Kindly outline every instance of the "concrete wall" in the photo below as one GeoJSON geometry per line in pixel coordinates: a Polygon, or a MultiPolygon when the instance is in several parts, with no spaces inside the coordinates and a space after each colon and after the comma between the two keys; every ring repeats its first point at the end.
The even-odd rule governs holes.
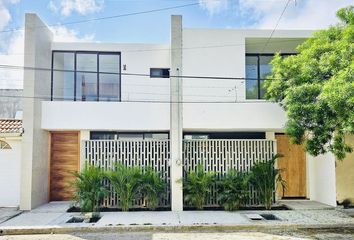
{"type": "Polygon", "coordinates": [[[23,99],[23,124],[24,132],[23,137],[21,167],[21,191],[20,208],[24,210],[28,210],[40,205],[48,201],[48,133],[41,129],[41,104],[42,98],[47,98],[50,94],[50,71],[32,70],[30,68],[50,68],[52,34],[43,22],[34,14],[26,14],[25,21],[25,33],[24,66],[29,68],[24,69],[24,90],[23,94],[29,98],[23,99]]]}
{"type": "Polygon", "coordinates": [[[0,201],[0,207],[19,206],[20,200],[20,179],[21,147],[21,137],[10,137],[8,138],[0,138],[2,140],[6,141],[11,147],[11,149],[0,149],[0,190],[1,194],[0,201]]]}
{"type": "MultiPolygon", "coordinates": [[[[337,160],[336,163],[336,177],[337,201],[341,202],[345,199],[351,199],[353,203],[354,201],[354,153],[351,153],[347,155],[345,159],[341,161],[337,160]]],[[[352,146],[354,146],[354,135],[353,135],[346,137],[346,142],[352,146]]]]}
{"type": "Polygon", "coordinates": [[[308,185],[308,197],[312,200],[324,203],[332,206],[336,206],[336,187],[335,164],[335,159],[334,155],[330,153],[326,153],[326,154],[315,157],[311,156],[308,153],[306,157],[307,157],[308,185]]]}
{"type": "MultiPolygon", "coordinates": [[[[168,103],[147,103],[125,102],[121,103],[117,102],[74,102],[54,101],[54,102],[42,102],[42,111],[41,128],[48,130],[108,130],[137,131],[157,131],[161,130],[168,131],[170,127],[170,107],[168,103]]],[[[249,103],[207,104],[188,103],[184,104],[183,115],[184,115],[183,124],[184,130],[193,131],[273,131],[281,132],[284,126],[286,120],[284,112],[277,104],[263,102],[257,103],[251,102],[249,103]]]]}
{"type": "Polygon", "coordinates": [[[271,131],[282,132],[286,121],[285,113],[279,105],[267,102],[245,102],[243,103],[188,103],[184,104],[184,113],[183,125],[185,130],[208,131],[271,131]]]}
{"type": "Polygon", "coordinates": [[[134,102],[130,103],[126,102],[121,103],[117,102],[60,102],[42,102],[42,128],[48,130],[115,130],[138,131],[156,131],[163,130],[168,131],[170,126],[169,123],[169,103],[138,103],[134,102]]]}

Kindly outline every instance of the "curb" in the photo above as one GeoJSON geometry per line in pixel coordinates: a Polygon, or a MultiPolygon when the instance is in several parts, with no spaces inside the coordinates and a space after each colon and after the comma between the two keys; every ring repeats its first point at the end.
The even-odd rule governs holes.
{"type": "Polygon", "coordinates": [[[0,229],[0,236],[9,235],[24,235],[47,234],[59,234],[82,233],[111,233],[118,232],[116,233],[131,232],[191,232],[195,231],[202,232],[211,232],[246,231],[260,231],[293,230],[293,231],[297,230],[301,231],[308,230],[319,230],[323,231],[338,230],[354,231],[354,224],[345,225],[341,224],[334,224],[298,225],[291,224],[287,225],[266,225],[254,224],[252,225],[206,225],[184,226],[136,226],[132,227],[120,226],[94,227],[90,226],[80,227],[61,227],[57,226],[39,227],[22,227],[15,228],[13,227],[0,229]]]}

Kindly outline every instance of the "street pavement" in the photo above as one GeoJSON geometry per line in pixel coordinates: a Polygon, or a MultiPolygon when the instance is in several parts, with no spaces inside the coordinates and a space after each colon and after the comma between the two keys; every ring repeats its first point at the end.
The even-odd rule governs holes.
{"type": "Polygon", "coordinates": [[[318,230],[294,231],[248,232],[240,231],[242,232],[187,232],[181,233],[137,232],[113,233],[89,233],[57,234],[35,235],[0,236],[0,240],[306,240],[310,239],[329,240],[342,240],[347,239],[349,240],[354,239],[354,231],[340,232],[332,231],[325,231],[316,229],[318,230]]]}

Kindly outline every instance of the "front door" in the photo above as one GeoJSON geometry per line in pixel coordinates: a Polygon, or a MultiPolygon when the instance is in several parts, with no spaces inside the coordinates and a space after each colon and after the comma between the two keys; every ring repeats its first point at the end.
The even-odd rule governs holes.
{"type": "Polygon", "coordinates": [[[283,157],[279,158],[277,163],[278,168],[283,169],[282,176],[286,183],[286,189],[283,196],[280,186],[278,189],[278,195],[287,198],[302,198],[306,197],[306,158],[304,150],[302,145],[290,144],[288,135],[276,135],[277,145],[277,149],[278,153],[283,155],[283,157]]]}
{"type": "Polygon", "coordinates": [[[50,165],[50,201],[64,201],[71,200],[73,196],[74,190],[70,183],[75,179],[72,172],[79,170],[79,132],[51,132],[50,165]]]}

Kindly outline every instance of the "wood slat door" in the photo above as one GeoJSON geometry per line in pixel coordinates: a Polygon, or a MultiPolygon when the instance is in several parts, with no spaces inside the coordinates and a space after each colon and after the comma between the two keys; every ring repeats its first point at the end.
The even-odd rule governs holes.
{"type": "Polygon", "coordinates": [[[73,195],[74,190],[70,184],[74,179],[72,172],[79,170],[79,155],[80,151],[79,146],[79,132],[52,132],[51,137],[50,176],[50,201],[64,201],[71,200],[73,195]]]}
{"type": "MultiPolygon", "coordinates": [[[[282,176],[286,182],[287,186],[283,197],[300,198],[306,197],[306,157],[305,152],[302,145],[291,144],[288,136],[284,135],[276,135],[277,145],[277,151],[284,156],[278,159],[278,168],[283,169],[282,176]]],[[[278,189],[278,195],[282,198],[283,194],[280,187],[278,189]]]]}

